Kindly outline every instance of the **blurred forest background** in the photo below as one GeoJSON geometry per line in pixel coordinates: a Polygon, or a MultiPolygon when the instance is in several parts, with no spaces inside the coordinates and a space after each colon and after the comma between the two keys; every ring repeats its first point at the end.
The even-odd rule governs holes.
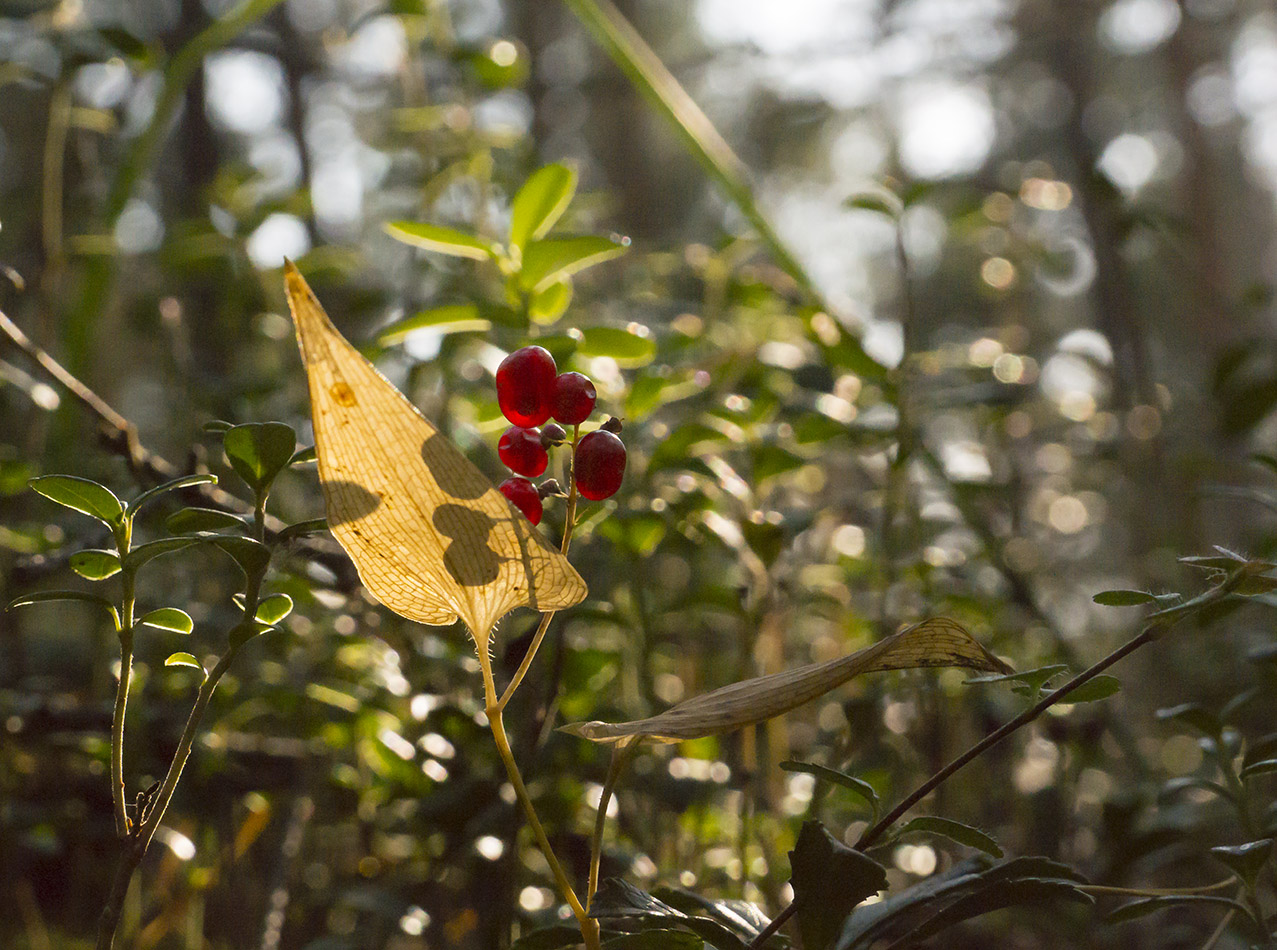
{"type": "MultiPolygon", "coordinates": [[[[747,167],[752,199],[723,184],[581,24],[585,2],[473,0],[9,0],[0,7],[0,310],[137,429],[142,447],[182,471],[207,466],[237,487],[205,422],[281,420],[308,434],[306,387],[282,293],[281,261],[295,259],[340,327],[495,479],[501,429],[491,374],[506,351],[536,340],[597,381],[602,410],[624,418],[630,465],[622,491],[583,522],[572,552],[592,595],[559,620],[508,718],[517,755],[559,852],[581,874],[608,751],[552,730],[565,721],[634,719],[733,680],[844,654],[922,616],[950,615],[1021,670],[1060,662],[1078,671],[1133,633],[1140,611],[1092,604],[1104,588],[1197,592],[1203,575],[1176,559],[1222,546],[1261,557],[1277,549],[1277,468],[1251,456],[1277,453],[1277,344],[1270,288],[1277,266],[1277,12],[1258,0],[694,0],[626,0],[619,6],[747,167]],[[629,236],[628,253],[577,275],[567,313],[528,324],[508,305],[495,267],[409,248],[384,233],[387,220],[427,220],[501,238],[518,185],[548,161],[574,164],[582,185],[559,230],[629,236]]],[[[486,729],[472,643],[461,630],[413,626],[373,605],[333,541],[293,550],[274,584],[298,603],[287,630],[260,638],[224,682],[170,813],[126,909],[125,930],[137,948],[491,948],[560,917],[546,865],[525,837],[486,729]]],[[[1226,874],[1206,851],[1268,830],[1271,787],[1255,778],[1249,830],[1208,786],[1232,758],[1163,708],[1192,702],[1226,715],[1225,740],[1256,743],[1274,728],[1269,596],[1178,634],[1116,666],[1121,694],[1056,709],[947,783],[922,809],[983,827],[1009,852],[1065,860],[1099,885],[1202,886],[1226,874]]],[[[862,800],[777,767],[791,757],[847,769],[891,802],[1024,705],[1013,692],[950,672],[864,678],[764,728],[643,751],[620,790],[603,873],[781,909],[789,898],[787,851],[809,815],[853,843],[870,815],[862,800]]],[[[105,618],[71,603],[0,615],[0,944],[33,950],[89,945],[116,855],[106,768],[117,647],[105,618]]],[[[34,589],[76,586],[68,555],[106,538],[25,488],[40,473],[82,474],[131,497],[157,481],[157,469],[19,348],[0,337],[0,585],[5,601],[34,589]]],[[[196,690],[190,670],[161,664],[171,650],[211,651],[231,615],[232,569],[209,554],[185,552],[147,567],[141,601],[191,612],[196,633],[140,636],[125,765],[131,795],[162,775],[196,690]]],[[[1105,924],[1100,904],[997,913],[944,938],[946,947],[1200,947],[1224,913],[1195,905],[1127,924],[1105,924]]],[[[896,890],[951,865],[963,849],[914,837],[885,853],[896,890]]],[[[270,510],[292,522],[323,514],[313,467],[282,475],[270,510]]],[[[510,674],[536,618],[515,614],[498,631],[497,661],[510,674]]],[[[1254,938],[1225,927],[1218,947],[1248,947],[1254,938]]],[[[162,505],[138,531],[164,534],[162,505]]]]}

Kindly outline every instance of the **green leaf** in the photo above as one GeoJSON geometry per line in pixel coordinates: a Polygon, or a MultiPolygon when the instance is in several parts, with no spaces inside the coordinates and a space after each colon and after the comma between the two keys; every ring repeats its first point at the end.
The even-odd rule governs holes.
{"type": "Polygon", "coordinates": [[[970,685],[1001,682],[1015,682],[1024,683],[1036,689],[1040,689],[1048,681],[1055,676],[1068,670],[1068,666],[1064,664],[1055,664],[1029,670],[1005,674],[984,675],[965,680],[965,685],[970,685]]]}
{"type": "Polygon", "coordinates": [[[317,453],[314,445],[297,450],[289,460],[288,465],[291,466],[314,463],[317,462],[317,453]]]}
{"type": "Polygon", "coordinates": [[[550,325],[558,321],[566,311],[573,297],[573,287],[570,278],[564,278],[550,284],[543,289],[533,294],[528,301],[528,315],[531,320],[540,325],[550,325]]]}
{"type": "Polygon", "coordinates": [[[118,556],[115,551],[92,549],[87,549],[72,554],[69,560],[71,568],[79,575],[93,581],[103,580],[117,574],[121,569],[121,564],[118,556]]]}
{"type": "Polygon", "coordinates": [[[1121,690],[1121,682],[1115,677],[1102,674],[1096,676],[1066,695],[1060,702],[1071,704],[1099,701],[1110,697],[1121,690]]]}
{"type": "Polygon", "coordinates": [[[73,590],[53,590],[32,593],[18,597],[7,604],[5,611],[20,607],[41,603],[61,601],[78,601],[92,604],[106,608],[114,618],[119,616],[110,601],[104,596],[73,590]]]}
{"type": "Polygon", "coordinates": [[[203,425],[203,431],[212,434],[220,434],[225,432],[232,428],[233,424],[224,420],[211,420],[203,425]]]}
{"type": "Polygon", "coordinates": [[[1215,858],[1235,872],[1249,887],[1253,888],[1259,874],[1268,861],[1272,851],[1273,841],[1270,837],[1235,846],[1219,846],[1211,848],[1210,852],[1215,858]]]}
{"type": "Polygon", "coordinates": [[[601,943],[604,950],[702,950],[705,944],[704,940],[695,934],[673,929],[655,929],[637,933],[627,934],[601,943]]]}
{"type": "Polygon", "coordinates": [[[531,243],[525,249],[518,279],[519,286],[526,291],[537,292],[543,290],[556,281],[624,253],[630,243],[628,238],[593,236],[548,238],[531,243]]]}
{"type": "Polygon", "coordinates": [[[193,620],[187,613],[177,608],[160,608],[149,612],[139,619],[137,623],[166,631],[189,635],[193,629],[193,620]]]}
{"type": "Polygon", "coordinates": [[[744,950],[747,941],[742,941],[734,930],[709,917],[691,916],[622,880],[612,878],[603,881],[590,903],[590,916],[598,919],[642,917],[663,921],[672,920],[696,933],[715,947],[725,950],[744,950]]]}
{"type": "Polygon", "coordinates": [[[1236,901],[1228,898],[1210,895],[1167,895],[1133,901],[1119,907],[1106,917],[1104,922],[1112,924],[1135,920],[1164,909],[1177,906],[1196,905],[1201,906],[1212,905],[1241,912],[1253,920],[1253,916],[1248,908],[1236,901]]]}
{"type": "Polygon", "coordinates": [[[899,830],[894,837],[898,839],[904,835],[916,832],[933,834],[947,838],[968,847],[974,848],[995,858],[1002,858],[1003,851],[994,839],[986,833],[966,824],[949,819],[936,816],[925,816],[912,819],[899,830]]]}
{"type": "Polygon", "coordinates": [[[443,335],[471,332],[487,333],[492,327],[492,322],[482,316],[479,307],[473,304],[451,304],[425,310],[390,324],[378,333],[377,343],[383,346],[393,346],[401,343],[412,333],[419,330],[430,330],[443,335]]]}
{"type": "Polygon", "coordinates": [[[66,475],[49,475],[35,477],[28,482],[30,488],[52,501],[95,518],[114,528],[123,522],[124,508],[117,496],[103,485],[88,479],[66,475]]]}
{"type": "Polygon", "coordinates": [[[846,918],[855,906],[887,886],[885,869],[872,859],[837,840],[817,821],[804,822],[794,849],[789,854],[791,865],[791,883],[798,908],[797,914],[804,950],[825,950],[838,938],[846,918]]]}
{"type": "Polygon", "coordinates": [[[126,513],[131,517],[145,504],[162,494],[179,489],[201,484],[217,483],[217,477],[210,473],[203,473],[177,478],[145,491],[126,506],[126,513]]]}
{"type": "Polygon", "coordinates": [[[195,656],[186,652],[175,652],[165,659],[164,666],[182,666],[194,668],[204,672],[203,666],[195,656]]]}
{"type": "Polygon", "coordinates": [[[270,549],[253,539],[227,535],[202,535],[199,539],[213,544],[232,558],[248,578],[264,575],[272,554],[270,549]]]}
{"type": "Polygon", "coordinates": [[[513,248],[522,248],[530,241],[540,239],[551,229],[565,211],[575,192],[577,183],[577,170],[562,164],[551,164],[539,169],[531,175],[517,193],[512,204],[509,245],[513,248]]]}
{"type": "Polygon", "coordinates": [[[123,563],[124,568],[135,573],[142,566],[156,557],[183,549],[197,543],[197,539],[188,537],[158,539],[134,548],[126,554],[123,563]]]}
{"type": "Polygon", "coordinates": [[[632,368],[643,366],[652,362],[657,352],[657,342],[649,336],[640,335],[625,329],[609,327],[592,327],[583,331],[578,350],[581,355],[589,357],[612,357],[621,367],[632,368]]]}
{"type": "Polygon", "coordinates": [[[1117,607],[1139,605],[1156,602],[1156,597],[1151,593],[1142,591],[1125,589],[1103,591],[1093,596],[1093,601],[1100,605],[1117,607]]]}
{"type": "Polygon", "coordinates": [[[1249,764],[1243,767],[1240,774],[1243,779],[1247,779],[1261,775],[1270,774],[1277,772],[1277,759],[1263,759],[1249,764]]]}
{"type": "Polygon", "coordinates": [[[258,621],[267,625],[274,625],[289,615],[293,608],[293,601],[287,594],[276,593],[261,600],[254,616],[258,621]]]}
{"type": "Polygon", "coordinates": [[[309,534],[318,533],[330,530],[326,518],[320,518],[295,523],[287,526],[276,537],[276,542],[282,544],[294,538],[309,534]]]}
{"type": "Polygon", "coordinates": [[[392,238],[407,244],[447,255],[478,260],[494,259],[498,248],[494,243],[469,233],[449,227],[421,222],[397,221],[385,224],[385,230],[392,238]]]}
{"type": "Polygon", "coordinates": [[[1197,704],[1187,703],[1171,707],[1159,709],[1155,712],[1155,717],[1159,720],[1180,722],[1191,727],[1204,735],[1214,737],[1219,735],[1222,729],[1222,724],[1217,716],[1212,712],[1197,704]]]}
{"type": "Polygon", "coordinates": [[[239,530],[247,530],[248,526],[244,519],[230,513],[213,509],[193,507],[179,510],[165,520],[165,526],[173,534],[189,534],[218,531],[228,528],[239,530]]]}
{"type": "Polygon", "coordinates": [[[280,471],[288,465],[296,449],[296,434],[290,426],[276,422],[238,424],[224,435],[224,448],[231,465],[244,481],[259,495],[263,494],[280,471]]]}
{"type": "Polygon", "coordinates": [[[873,786],[864,780],[837,770],[816,764],[789,760],[780,763],[780,769],[791,772],[803,772],[848,789],[865,801],[871,807],[873,820],[877,819],[880,809],[880,800],[873,786]]]}
{"type": "Polygon", "coordinates": [[[898,196],[884,188],[854,194],[844,201],[844,206],[849,208],[874,211],[895,219],[904,211],[904,204],[898,196]]]}

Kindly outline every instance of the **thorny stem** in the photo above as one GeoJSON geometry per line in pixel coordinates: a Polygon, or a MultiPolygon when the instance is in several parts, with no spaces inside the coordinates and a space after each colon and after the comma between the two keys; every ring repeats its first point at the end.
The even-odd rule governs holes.
{"type": "MultiPolygon", "coordinates": [[[[502,694],[497,704],[499,710],[504,710],[517,688],[524,678],[544,639],[556,611],[548,611],[543,613],[539,624],[531,643],[514,675],[502,694]]],[[[574,426],[571,444],[572,453],[568,465],[569,492],[566,508],[564,531],[559,553],[567,556],[573,532],[578,495],[574,467],[576,447],[579,440],[579,424],[574,426]]]]}
{"type": "Polygon", "coordinates": [[[536,840],[550,867],[561,894],[570,907],[579,924],[587,950],[599,950],[599,931],[597,922],[590,918],[556,856],[538,816],[514,758],[503,724],[501,704],[497,697],[490,659],[485,646],[481,645],[478,654],[484,684],[486,712],[493,737],[510,782],[536,840]]]}

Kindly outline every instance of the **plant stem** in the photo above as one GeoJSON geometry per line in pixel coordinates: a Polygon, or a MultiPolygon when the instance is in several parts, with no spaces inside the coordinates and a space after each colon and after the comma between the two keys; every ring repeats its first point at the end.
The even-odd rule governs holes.
{"type": "Polygon", "coordinates": [[[540,821],[516,763],[503,725],[501,704],[497,698],[491,663],[486,648],[480,645],[479,658],[484,684],[486,712],[492,734],[505,770],[538,844],[550,867],[561,894],[570,907],[579,924],[587,950],[599,950],[599,932],[597,922],[590,918],[556,856],[540,821]]]}
{"type": "MultiPolygon", "coordinates": [[[[543,641],[556,611],[546,611],[543,615],[531,643],[514,675],[502,694],[497,704],[499,710],[504,710],[517,688],[524,678],[543,641]]],[[[571,444],[572,453],[568,471],[569,489],[563,537],[561,542],[560,553],[567,556],[573,532],[578,495],[574,474],[574,464],[576,447],[579,440],[579,424],[574,426],[571,444]]]]}
{"type": "Polygon", "coordinates": [[[864,832],[855,847],[862,851],[871,845],[914,805],[963,767],[1062,700],[1069,694],[1139,648],[1158,638],[1169,624],[1194,611],[1222,600],[1241,581],[1243,574],[1237,571],[1225,581],[1187,602],[1153,614],[1142,632],[968,749],[924,782],[879,821],[864,832]]]}
{"type": "Polygon", "coordinates": [[[637,742],[622,739],[614,745],[608,770],[600,796],[591,845],[591,855],[587,888],[586,904],[587,910],[597,889],[601,862],[602,841],[608,807],[616,785],[633,754],[637,749],[637,742]]]}
{"type": "Polygon", "coordinates": [[[216,687],[239,649],[232,646],[219,660],[202,684],[162,784],[152,804],[129,836],[124,853],[121,857],[109,897],[100,919],[97,941],[97,950],[111,950],[130,882],[164,816],[190,753],[195,737],[216,687]]]}
{"type": "MultiPolygon", "coordinates": [[[[134,640],[135,572],[126,567],[121,574],[121,594],[118,635],[120,646],[120,669],[113,712],[111,744],[111,791],[117,837],[123,839],[128,836],[130,829],[126,808],[126,790],[123,774],[124,724],[131,679],[134,640]]],[[[122,564],[129,551],[131,542],[132,521],[127,517],[114,530],[117,554],[122,564]]]]}
{"type": "Polygon", "coordinates": [[[753,941],[748,945],[747,950],[760,950],[770,938],[778,932],[798,910],[799,906],[798,900],[794,900],[781,911],[753,941]]]}

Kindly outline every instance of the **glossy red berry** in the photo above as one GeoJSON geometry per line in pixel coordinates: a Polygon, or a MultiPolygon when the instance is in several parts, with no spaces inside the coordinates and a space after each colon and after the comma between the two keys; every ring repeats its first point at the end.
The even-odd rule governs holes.
{"type": "Polygon", "coordinates": [[[557,369],[552,354],[539,346],[525,346],[511,353],[500,363],[496,375],[496,383],[499,406],[507,419],[516,426],[531,427],[539,426],[550,417],[557,369]]]}
{"type": "Polygon", "coordinates": [[[501,460],[507,467],[517,474],[531,478],[541,475],[546,469],[548,464],[548,455],[541,438],[541,433],[539,429],[511,426],[501,437],[498,444],[498,453],[501,460]]]}
{"type": "Polygon", "coordinates": [[[536,486],[526,478],[516,476],[507,479],[498,486],[499,490],[516,506],[533,525],[540,524],[543,512],[543,505],[536,486]]]}
{"type": "Polygon", "coordinates": [[[574,472],[578,491],[585,498],[591,500],[607,499],[619,489],[626,465],[626,450],[620,438],[610,432],[599,430],[585,436],[578,444],[574,461],[574,472]]]}
{"type": "Polygon", "coordinates": [[[586,420],[594,410],[597,396],[595,387],[587,376],[576,372],[568,372],[558,376],[555,381],[552,405],[552,415],[559,422],[570,425],[576,425],[586,420]]]}

